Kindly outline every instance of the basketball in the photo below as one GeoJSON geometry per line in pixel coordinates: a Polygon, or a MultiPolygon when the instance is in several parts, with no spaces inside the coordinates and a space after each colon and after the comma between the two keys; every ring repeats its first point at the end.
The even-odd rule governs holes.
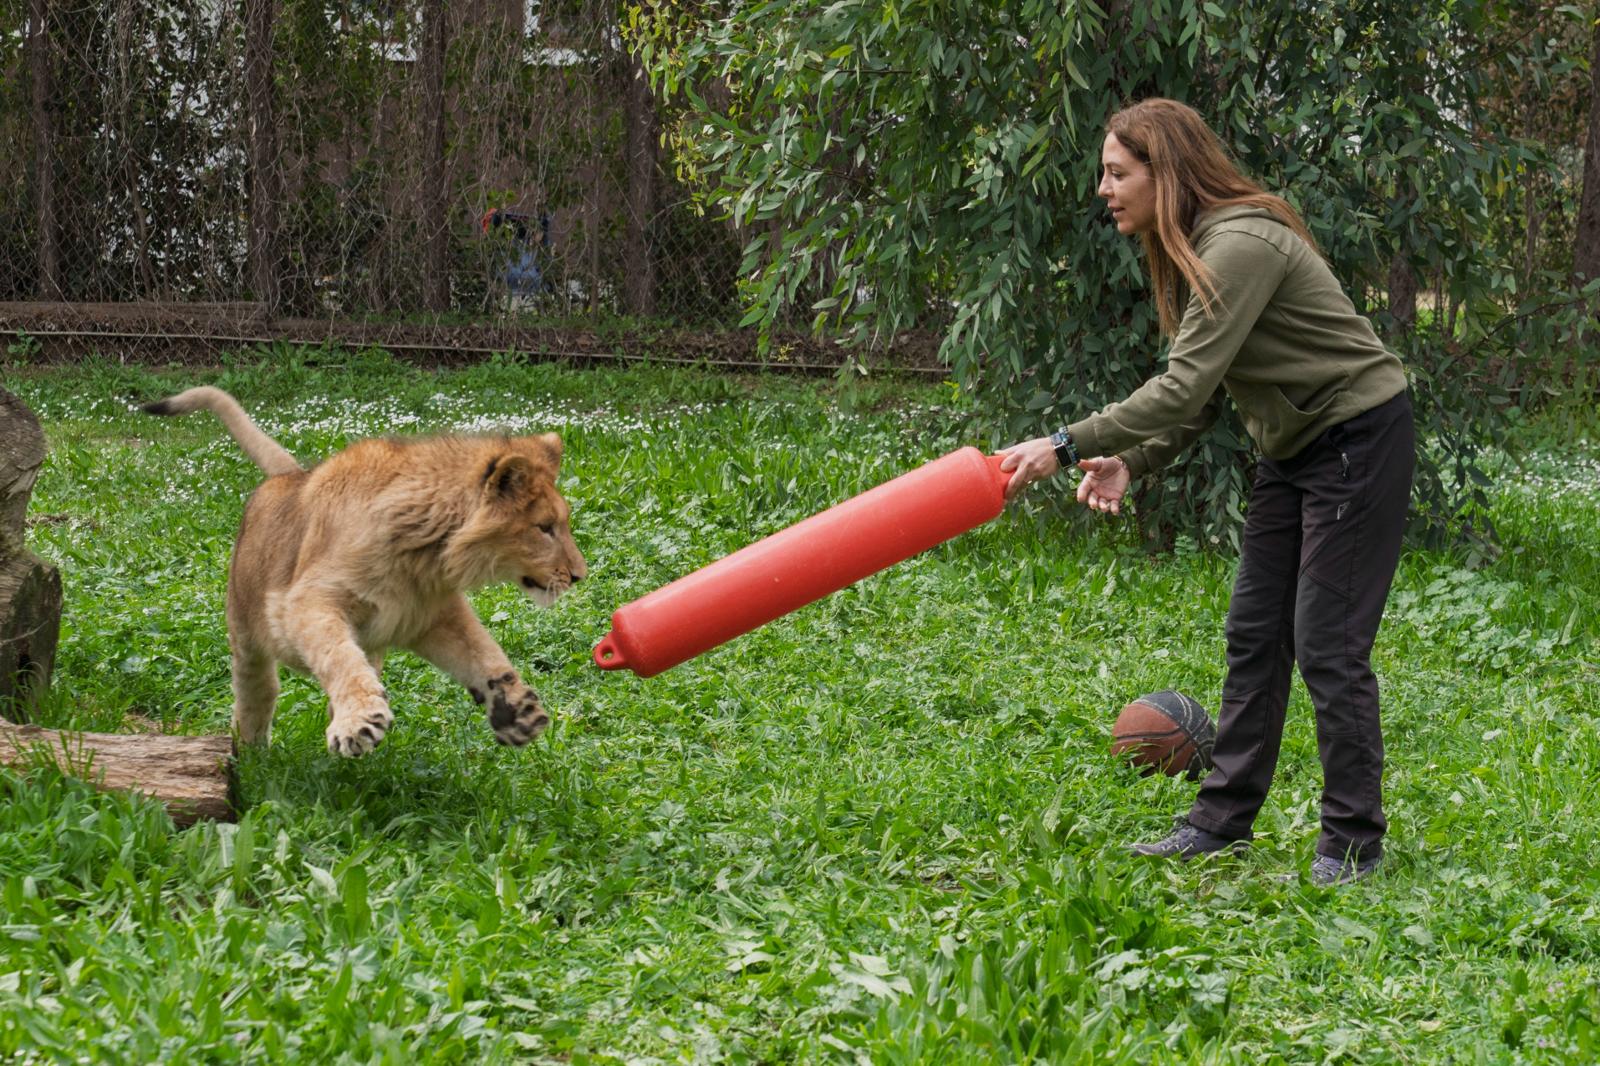
{"type": "Polygon", "coordinates": [[[1112,728],[1112,752],[1126,757],[1146,775],[1160,770],[1171,777],[1184,772],[1192,779],[1198,779],[1211,768],[1216,729],[1207,711],[1193,698],[1173,690],[1165,690],[1140,697],[1123,708],[1112,728]]]}

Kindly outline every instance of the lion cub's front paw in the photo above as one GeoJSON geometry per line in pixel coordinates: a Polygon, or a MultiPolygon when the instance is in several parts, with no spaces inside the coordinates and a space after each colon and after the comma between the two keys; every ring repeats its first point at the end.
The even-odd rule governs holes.
{"type": "Polygon", "coordinates": [[[535,692],[518,679],[513,672],[486,681],[489,719],[499,743],[513,746],[523,746],[544,731],[550,720],[535,692]]]}
{"type": "Polygon", "coordinates": [[[384,738],[394,719],[393,713],[385,702],[374,699],[354,709],[345,709],[335,712],[326,732],[328,749],[333,754],[346,757],[357,757],[372,751],[384,738]]]}

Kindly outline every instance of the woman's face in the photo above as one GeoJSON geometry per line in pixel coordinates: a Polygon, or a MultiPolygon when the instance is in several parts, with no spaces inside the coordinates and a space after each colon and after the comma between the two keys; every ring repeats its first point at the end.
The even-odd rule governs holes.
{"type": "Polygon", "coordinates": [[[1119,232],[1129,236],[1152,230],[1155,226],[1155,184],[1149,167],[1123,145],[1114,134],[1108,133],[1105,138],[1102,151],[1103,176],[1097,191],[1106,202],[1119,232]]]}

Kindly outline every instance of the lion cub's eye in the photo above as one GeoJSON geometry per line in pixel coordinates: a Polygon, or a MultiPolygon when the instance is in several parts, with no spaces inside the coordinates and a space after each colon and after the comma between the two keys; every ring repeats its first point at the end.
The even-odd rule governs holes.
{"type": "Polygon", "coordinates": [[[548,536],[553,536],[553,524],[541,524],[538,528],[543,533],[548,536]]]}

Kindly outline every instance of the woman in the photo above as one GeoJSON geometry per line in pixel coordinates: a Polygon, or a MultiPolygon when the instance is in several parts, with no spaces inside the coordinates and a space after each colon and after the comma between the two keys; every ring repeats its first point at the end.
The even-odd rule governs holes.
{"type": "Polygon", "coordinates": [[[1310,873],[1315,884],[1342,884],[1366,877],[1379,864],[1386,825],[1380,796],[1383,750],[1371,650],[1400,551],[1414,464],[1414,430],[1403,368],[1342,291],[1294,209],[1241,176],[1198,113],[1175,101],[1151,98],[1113,115],[1104,141],[1100,190],[1120,233],[1141,237],[1162,331],[1173,338],[1166,368],[1124,400],[1048,436],[1008,447],[1002,469],[1014,471],[1007,496],[1072,464],[1084,471],[1076,498],[1094,510],[1118,514],[1132,478],[1160,468],[1178,455],[1213,421],[1226,392],[1260,451],[1226,629],[1227,665],[1212,769],[1188,814],[1161,841],[1133,845],[1136,853],[1182,859],[1244,845],[1266,796],[1278,756],[1293,665],[1297,664],[1315,707],[1324,783],[1320,835],[1310,873]]]}

